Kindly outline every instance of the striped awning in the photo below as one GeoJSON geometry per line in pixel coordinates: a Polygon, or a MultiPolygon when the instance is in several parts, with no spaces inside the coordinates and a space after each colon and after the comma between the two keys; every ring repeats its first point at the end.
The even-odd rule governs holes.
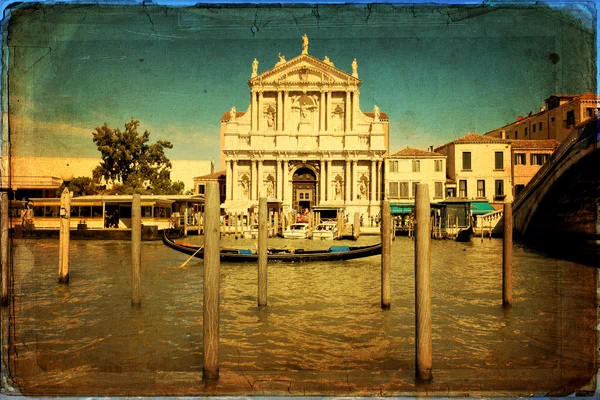
{"type": "Polygon", "coordinates": [[[495,211],[495,209],[486,201],[474,201],[472,202],[471,203],[471,211],[473,215],[482,215],[490,213],[495,211]]]}

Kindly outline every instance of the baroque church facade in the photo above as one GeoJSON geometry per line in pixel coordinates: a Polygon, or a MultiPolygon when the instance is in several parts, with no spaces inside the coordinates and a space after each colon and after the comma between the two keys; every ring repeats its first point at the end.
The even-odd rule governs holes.
{"type": "Polygon", "coordinates": [[[262,73],[258,73],[258,61],[254,59],[250,81],[250,105],[246,112],[237,112],[234,107],[221,117],[221,162],[226,172],[225,202],[223,206],[227,212],[246,212],[258,203],[259,197],[267,197],[269,202],[277,204],[284,212],[320,209],[343,209],[352,216],[355,211],[366,217],[378,215],[383,192],[383,159],[388,150],[389,134],[389,119],[375,106],[373,112],[362,113],[359,102],[361,81],[358,76],[357,60],[352,61],[352,74],[336,68],[328,57],[320,60],[308,54],[308,38],[304,34],[302,54],[287,61],[282,55],[274,67],[262,73]]]}

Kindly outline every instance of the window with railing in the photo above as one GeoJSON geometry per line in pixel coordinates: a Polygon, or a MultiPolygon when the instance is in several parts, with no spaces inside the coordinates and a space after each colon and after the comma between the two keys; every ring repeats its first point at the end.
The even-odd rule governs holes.
{"type": "Polygon", "coordinates": [[[467,197],[467,181],[465,180],[459,180],[459,197],[467,197]]]}

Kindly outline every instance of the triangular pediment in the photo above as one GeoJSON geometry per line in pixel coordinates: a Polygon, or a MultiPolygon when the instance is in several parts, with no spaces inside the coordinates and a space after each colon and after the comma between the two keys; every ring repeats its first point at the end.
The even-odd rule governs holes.
{"type": "Polygon", "coordinates": [[[327,63],[307,54],[303,54],[288,61],[283,62],[279,62],[272,68],[249,80],[250,86],[259,85],[303,85],[319,84],[338,85],[347,85],[360,86],[361,80],[337,68],[331,63],[327,63]]]}

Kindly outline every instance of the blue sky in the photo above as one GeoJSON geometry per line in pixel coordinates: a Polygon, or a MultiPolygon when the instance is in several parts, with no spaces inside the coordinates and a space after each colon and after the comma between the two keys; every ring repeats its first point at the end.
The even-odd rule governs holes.
{"type": "Polygon", "coordinates": [[[350,72],[353,57],[358,61],[361,86],[361,110],[371,112],[375,104],[390,117],[390,148],[392,152],[408,146],[422,148],[439,145],[473,131],[481,134],[515,120],[518,115],[539,111],[544,99],[554,93],[580,93],[596,90],[594,11],[574,2],[562,8],[543,5],[519,7],[495,7],[374,5],[296,6],[289,5],[221,7],[63,6],[44,5],[13,12],[13,17],[3,22],[9,33],[9,110],[14,154],[43,156],[94,157],[99,155],[90,137],[94,127],[104,124],[121,127],[132,115],[151,133],[152,140],[169,139],[175,147],[167,153],[171,159],[219,159],[219,117],[233,106],[239,111],[246,111],[249,101],[249,81],[252,59],[258,58],[260,74],[276,64],[278,52],[290,59],[300,54],[303,33],[310,39],[309,53],[320,59],[327,55],[340,69],[350,72]]]}

